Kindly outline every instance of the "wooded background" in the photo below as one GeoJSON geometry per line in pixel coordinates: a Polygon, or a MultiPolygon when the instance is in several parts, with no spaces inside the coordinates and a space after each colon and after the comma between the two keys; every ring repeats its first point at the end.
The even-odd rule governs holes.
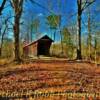
{"type": "Polygon", "coordinates": [[[52,56],[61,57],[65,57],[70,60],[77,59],[96,60],[100,61],[100,5],[99,7],[100,1],[98,0],[74,0],[73,2],[68,0],[56,0],[56,1],[55,5],[53,0],[45,0],[45,5],[43,4],[43,0],[39,0],[42,2],[40,2],[36,0],[1,0],[0,3],[0,58],[12,58],[16,61],[20,61],[20,59],[22,59],[23,52],[22,50],[24,43],[25,42],[29,43],[40,37],[40,36],[45,34],[40,29],[44,29],[49,36],[55,41],[52,46],[50,51],[51,55],[52,56]],[[37,13],[34,11],[34,7],[40,8],[40,10],[42,9],[41,13],[37,13]],[[69,8],[67,6],[72,3],[73,6],[76,5],[74,8],[70,6],[69,8]],[[65,9],[71,9],[68,13],[65,9]],[[46,13],[44,15],[43,11],[44,12],[46,13]]]}

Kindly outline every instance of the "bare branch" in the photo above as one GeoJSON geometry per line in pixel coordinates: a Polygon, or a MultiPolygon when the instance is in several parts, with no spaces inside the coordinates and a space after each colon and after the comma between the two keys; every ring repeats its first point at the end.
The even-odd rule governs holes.
{"type": "Polygon", "coordinates": [[[9,1],[12,8],[14,8],[14,6],[12,0],[9,1]]]}
{"type": "Polygon", "coordinates": [[[0,16],[2,12],[2,10],[3,10],[7,0],[3,0],[3,1],[0,7],[0,16]]]}
{"type": "Polygon", "coordinates": [[[86,0],[86,1],[82,9],[80,10],[82,11],[88,7],[96,1],[97,0],[92,0],[94,1],[90,2],[86,0]]]}

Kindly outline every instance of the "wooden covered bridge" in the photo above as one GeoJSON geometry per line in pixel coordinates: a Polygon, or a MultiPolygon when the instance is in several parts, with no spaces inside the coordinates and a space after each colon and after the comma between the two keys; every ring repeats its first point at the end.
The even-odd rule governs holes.
{"type": "Polygon", "coordinates": [[[24,44],[23,51],[24,56],[37,56],[41,55],[48,56],[50,55],[50,47],[53,41],[48,35],[44,35],[44,36],[40,38],[35,41],[32,42],[25,45],[24,44]]]}

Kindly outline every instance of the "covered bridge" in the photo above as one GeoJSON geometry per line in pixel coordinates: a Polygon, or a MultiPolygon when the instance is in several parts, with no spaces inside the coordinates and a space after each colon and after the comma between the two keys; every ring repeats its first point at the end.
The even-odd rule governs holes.
{"type": "Polygon", "coordinates": [[[28,44],[24,45],[23,50],[24,57],[25,56],[37,56],[42,55],[49,56],[50,54],[50,47],[53,41],[51,38],[46,35],[44,35],[44,36],[35,41],[32,42],[28,44]]]}

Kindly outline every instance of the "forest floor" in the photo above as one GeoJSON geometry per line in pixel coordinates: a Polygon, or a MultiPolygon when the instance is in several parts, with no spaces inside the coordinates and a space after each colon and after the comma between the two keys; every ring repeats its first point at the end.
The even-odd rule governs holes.
{"type": "MultiPolygon", "coordinates": [[[[50,93],[51,96],[43,97],[40,96],[35,99],[24,99],[27,100],[86,100],[84,99],[77,99],[77,97],[73,99],[68,99],[68,94],[66,97],[66,93],[93,93],[98,94],[97,97],[99,99],[95,99],[96,100],[100,100],[100,65],[96,65],[91,63],[78,61],[68,61],[64,59],[60,59],[46,60],[39,59],[37,60],[32,60],[29,62],[17,65],[11,63],[7,64],[4,64],[5,60],[4,63],[2,60],[0,63],[0,95],[3,96],[10,95],[9,97],[11,96],[10,93],[15,93],[22,96],[23,94],[30,93],[32,97],[32,92],[34,93],[50,93]],[[8,94],[4,94],[7,93],[9,93],[8,94]],[[61,93],[63,95],[60,95],[61,93]],[[54,95],[55,93],[56,95],[54,95]],[[59,95],[57,95],[58,93],[59,95]],[[21,94],[22,92],[22,95],[21,94]]],[[[94,100],[93,99],[89,99],[92,100],[94,100]]],[[[47,95],[49,94],[45,94],[47,95]]],[[[23,98],[22,100],[24,100],[23,98]]]]}

